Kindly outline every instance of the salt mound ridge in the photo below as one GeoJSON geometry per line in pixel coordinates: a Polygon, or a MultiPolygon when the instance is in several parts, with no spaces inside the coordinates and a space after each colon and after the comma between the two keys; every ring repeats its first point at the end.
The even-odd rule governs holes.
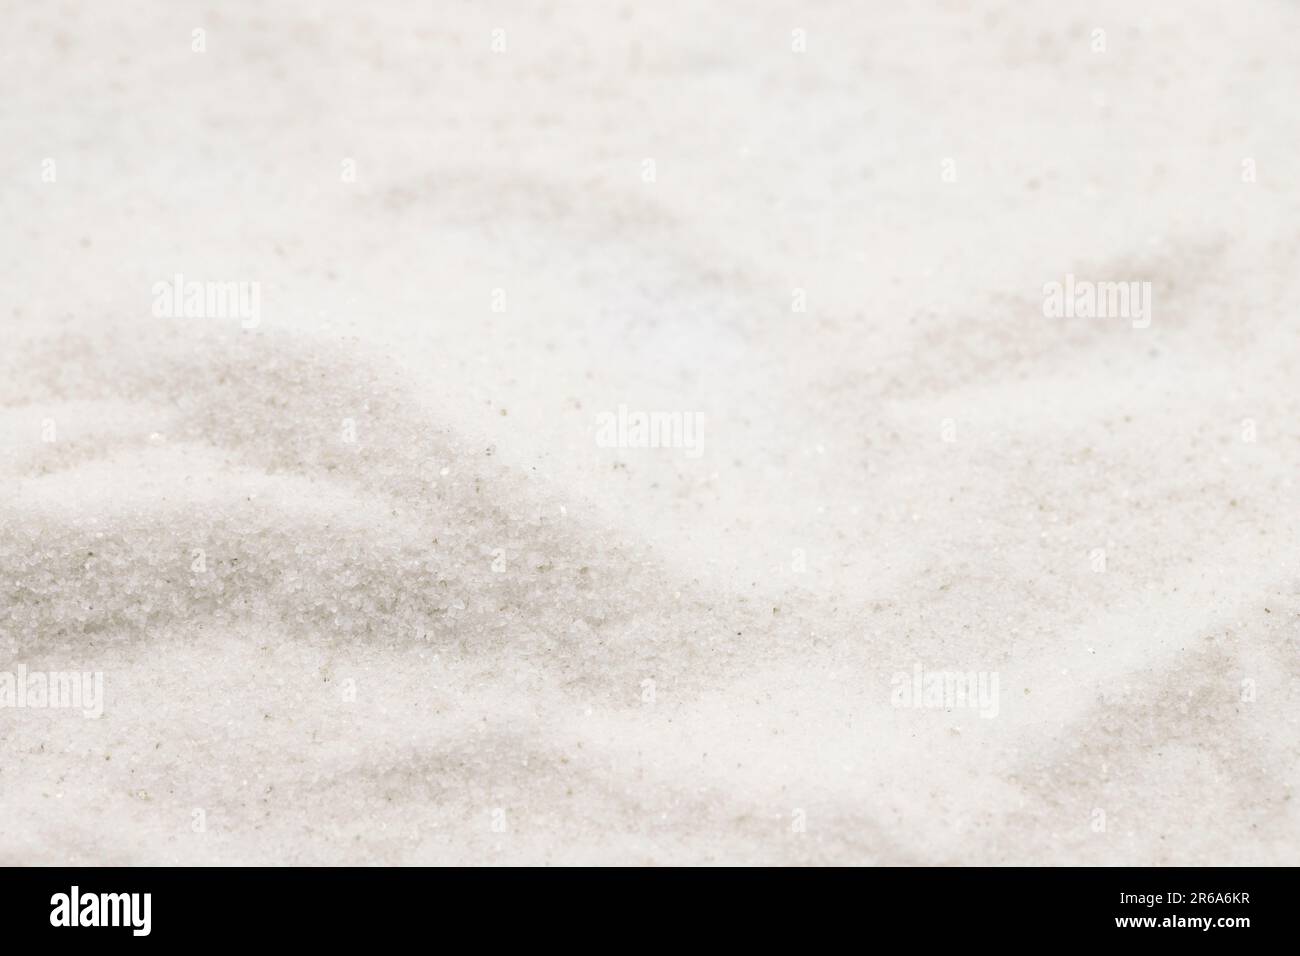
{"type": "Polygon", "coordinates": [[[42,344],[10,379],[10,390],[30,400],[7,408],[14,494],[4,503],[7,533],[0,545],[5,590],[5,633],[14,652],[147,630],[181,620],[260,621],[337,640],[492,644],[547,658],[562,650],[568,680],[627,679],[620,671],[689,669],[692,647],[715,657],[728,651],[726,620],[757,626],[739,602],[720,608],[665,571],[655,557],[571,516],[553,493],[445,427],[405,389],[400,370],[359,360],[347,347],[283,338],[213,335],[202,340],[164,334],[161,346],[106,362],[107,342],[84,339],[42,344]],[[635,639],[620,639],[628,611],[610,603],[615,590],[649,600],[636,614],[645,627],[635,639]],[[65,434],[43,443],[35,422],[63,423],[65,434]]]}

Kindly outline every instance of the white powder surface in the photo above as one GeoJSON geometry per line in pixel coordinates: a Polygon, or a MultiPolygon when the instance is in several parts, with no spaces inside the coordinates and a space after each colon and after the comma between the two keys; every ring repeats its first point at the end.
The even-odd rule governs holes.
{"type": "Polygon", "coordinates": [[[738,3],[7,3],[0,63],[0,864],[1282,864],[1300,851],[1300,506],[1300,170],[1300,8],[1277,2],[738,3]],[[1144,315],[1050,316],[1044,287],[1068,281],[1145,287],[1144,315]],[[102,674],[102,714],[16,701],[2,675],[102,674]],[[158,306],[175,276],[257,290],[257,313],[158,306]],[[652,448],[607,425],[623,411],[699,428],[652,448]],[[958,673],[993,696],[977,701],[912,694],[913,678],[958,673]]]}

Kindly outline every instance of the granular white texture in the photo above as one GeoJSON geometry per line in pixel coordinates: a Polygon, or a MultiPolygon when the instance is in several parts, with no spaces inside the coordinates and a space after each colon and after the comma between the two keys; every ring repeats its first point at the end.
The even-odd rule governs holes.
{"type": "Polygon", "coordinates": [[[232,2],[199,9],[152,2],[9,10],[0,57],[0,863],[77,864],[1065,864],[1294,864],[1300,844],[1300,584],[1296,479],[1300,455],[1300,214],[1299,11],[1283,4],[939,3],[454,5],[232,2]],[[103,673],[103,715],[6,698],[4,674],[103,673]],[[202,316],[158,307],[174,278],[258,289],[257,315],[238,313],[239,296],[202,316]],[[1125,314],[1052,316],[1044,287],[1068,281],[1133,291],[1125,314]],[[973,676],[968,697],[930,696],[925,677],[973,676]]]}

